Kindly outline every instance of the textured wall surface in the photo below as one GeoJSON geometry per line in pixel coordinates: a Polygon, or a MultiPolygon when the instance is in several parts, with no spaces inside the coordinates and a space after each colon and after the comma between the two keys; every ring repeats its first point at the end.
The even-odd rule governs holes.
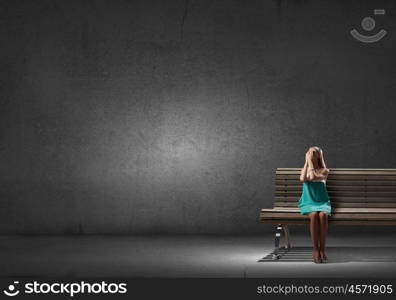
{"type": "Polygon", "coordinates": [[[269,230],[269,226],[257,224],[260,207],[271,207],[274,199],[274,174],[276,167],[302,167],[306,149],[313,144],[322,147],[328,167],[396,167],[395,145],[396,87],[396,30],[395,1],[364,1],[272,1],[206,0],[78,1],[0,1],[0,233],[255,233],[269,230]],[[355,41],[348,32],[354,27],[364,33],[360,23],[364,16],[373,16],[373,8],[386,8],[385,16],[375,16],[377,30],[384,28],[389,32],[380,42],[368,44],[355,41]]]}

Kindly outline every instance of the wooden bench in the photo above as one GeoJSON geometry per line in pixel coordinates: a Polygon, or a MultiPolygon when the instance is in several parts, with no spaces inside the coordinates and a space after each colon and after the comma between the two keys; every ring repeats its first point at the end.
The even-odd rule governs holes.
{"type": "MultiPolygon", "coordinates": [[[[326,185],[332,208],[332,214],[328,219],[329,226],[334,225],[396,225],[396,169],[368,169],[346,168],[331,168],[327,180],[326,185]]],[[[272,259],[280,259],[279,251],[282,250],[288,251],[291,247],[289,230],[288,225],[302,225],[309,224],[309,217],[305,215],[301,215],[298,206],[298,201],[302,193],[302,183],[299,179],[301,168],[277,168],[275,182],[275,202],[273,208],[265,208],[261,209],[260,218],[260,223],[276,225],[275,240],[275,248],[272,255],[272,259]],[[285,246],[280,248],[279,243],[282,231],[284,232],[285,246]]]]}

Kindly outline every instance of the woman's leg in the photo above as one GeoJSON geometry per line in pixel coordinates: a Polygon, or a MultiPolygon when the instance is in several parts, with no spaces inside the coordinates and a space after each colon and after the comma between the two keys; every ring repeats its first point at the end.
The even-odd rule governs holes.
{"type": "Polygon", "coordinates": [[[320,247],[319,249],[321,257],[324,257],[326,253],[325,254],[326,241],[326,237],[328,229],[328,214],[323,211],[321,211],[320,213],[319,211],[320,229],[320,247]]]}
{"type": "Polygon", "coordinates": [[[308,213],[308,215],[310,219],[310,226],[311,238],[313,246],[313,256],[315,257],[319,256],[319,228],[320,224],[319,221],[319,212],[316,211],[308,213]]]}

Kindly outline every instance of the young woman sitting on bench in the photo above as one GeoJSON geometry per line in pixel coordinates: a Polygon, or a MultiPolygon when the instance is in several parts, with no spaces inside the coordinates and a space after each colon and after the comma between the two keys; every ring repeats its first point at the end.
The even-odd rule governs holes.
{"type": "Polygon", "coordinates": [[[308,148],[305,158],[305,164],[301,172],[300,179],[303,183],[303,189],[301,197],[298,202],[298,206],[302,215],[308,215],[310,219],[310,230],[313,247],[313,259],[315,263],[327,263],[327,258],[325,249],[326,241],[326,236],[328,229],[328,215],[331,215],[331,205],[326,186],[326,181],[329,171],[324,161],[322,149],[316,146],[308,148]]]}

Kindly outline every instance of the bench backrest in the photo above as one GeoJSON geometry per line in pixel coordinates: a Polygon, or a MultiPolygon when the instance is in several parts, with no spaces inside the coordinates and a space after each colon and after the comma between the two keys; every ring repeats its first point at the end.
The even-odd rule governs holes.
{"type": "MultiPolygon", "coordinates": [[[[327,178],[326,187],[333,207],[357,207],[362,208],[367,207],[390,208],[396,208],[396,169],[368,169],[346,168],[330,168],[330,173],[327,178]]],[[[302,168],[277,168],[276,173],[276,179],[275,208],[297,207],[297,203],[302,193],[302,183],[299,179],[302,168]]]]}

